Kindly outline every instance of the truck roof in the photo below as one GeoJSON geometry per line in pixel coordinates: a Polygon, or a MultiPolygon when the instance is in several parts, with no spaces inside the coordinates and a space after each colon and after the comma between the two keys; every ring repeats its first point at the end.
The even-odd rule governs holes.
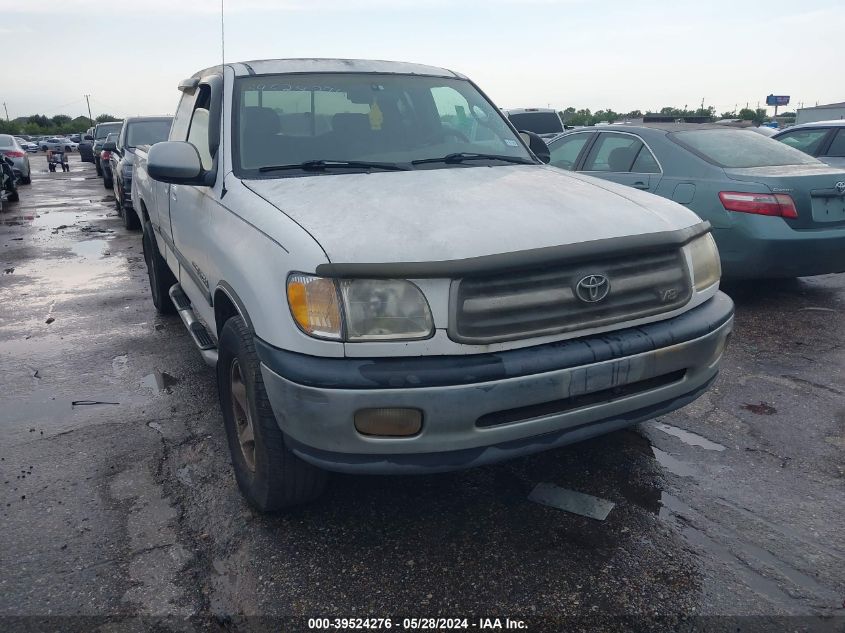
{"type": "MultiPolygon", "coordinates": [[[[233,69],[236,76],[245,76],[271,74],[302,73],[373,73],[406,74],[467,79],[464,75],[443,68],[413,63],[377,60],[316,58],[293,58],[289,59],[256,60],[230,63],[225,64],[233,69]]],[[[201,78],[211,74],[219,74],[222,66],[218,65],[198,72],[192,77],[201,78]]]]}

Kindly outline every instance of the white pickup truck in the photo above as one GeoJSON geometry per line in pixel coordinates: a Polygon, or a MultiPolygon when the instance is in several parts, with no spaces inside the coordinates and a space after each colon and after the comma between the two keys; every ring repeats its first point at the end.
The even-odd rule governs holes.
{"type": "Polygon", "coordinates": [[[719,291],[719,257],[708,226],[690,211],[663,198],[547,166],[548,148],[535,134],[519,134],[475,84],[460,74],[436,67],[379,61],[296,59],[234,63],[203,70],[180,84],[181,98],[168,141],[138,152],[131,200],[142,221],[144,249],[154,304],[160,312],[178,312],[206,361],[216,367],[219,394],[237,481],[247,500],[263,511],[312,500],[325,487],[327,471],[359,473],[429,473],[478,466],[565,445],[653,418],[693,401],[713,382],[733,324],[733,302],[719,291]]]}

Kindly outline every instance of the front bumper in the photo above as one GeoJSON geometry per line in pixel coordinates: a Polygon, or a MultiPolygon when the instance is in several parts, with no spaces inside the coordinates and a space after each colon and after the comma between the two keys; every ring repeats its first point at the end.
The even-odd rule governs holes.
{"type": "Polygon", "coordinates": [[[718,246],[722,263],[723,277],[735,279],[766,278],[786,278],[845,272],[845,226],[840,225],[823,228],[795,230],[780,218],[748,215],[736,221],[730,229],[714,229],[713,234],[718,246]]]}
{"type": "Polygon", "coordinates": [[[496,462],[557,447],[629,426],[686,405],[707,389],[717,375],[720,358],[733,325],[733,303],[720,292],[704,304],[673,319],[597,336],[496,353],[466,356],[365,359],[321,359],[278,350],[256,338],[265,386],[278,423],[291,449],[304,460],[327,470],[362,473],[427,473],[454,470],[496,462]],[[354,413],[362,408],[413,407],[423,412],[422,432],[412,438],[377,438],[357,433],[353,421],[354,413]]]}

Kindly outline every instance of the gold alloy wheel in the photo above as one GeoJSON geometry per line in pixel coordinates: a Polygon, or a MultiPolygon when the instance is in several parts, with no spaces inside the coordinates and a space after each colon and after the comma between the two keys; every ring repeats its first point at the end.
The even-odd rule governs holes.
{"type": "Polygon", "coordinates": [[[237,436],[241,451],[247,466],[251,471],[255,472],[255,448],[254,429],[249,407],[245,383],[242,376],[239,360],[233,359],[230,371],[230,389],[232,405],[232,411],[236,425],[237,436]]]}

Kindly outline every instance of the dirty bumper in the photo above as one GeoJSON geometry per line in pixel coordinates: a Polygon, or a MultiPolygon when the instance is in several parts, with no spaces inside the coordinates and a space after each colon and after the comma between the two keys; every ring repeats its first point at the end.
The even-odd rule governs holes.
{"type": "Polygon", "coordinates": [[[256,339],[264,380],[274,413],[291,449],[303,459],[327,470],[362,473],[431,473],[478,466],[558,447],[629,426],[682,407],[697,398],[713,381],[733,323],[733,303],[720,292],[705,303],[673,319],[603,335],[504,352],[463,357],[435,357],[404,359],[323,359],[284,352],[256,339]],[[411,438],[383,438],[361,435],[354,426],[354,415],[363,408],[413,408],[422,412],[422,430],[411,438]]]}

